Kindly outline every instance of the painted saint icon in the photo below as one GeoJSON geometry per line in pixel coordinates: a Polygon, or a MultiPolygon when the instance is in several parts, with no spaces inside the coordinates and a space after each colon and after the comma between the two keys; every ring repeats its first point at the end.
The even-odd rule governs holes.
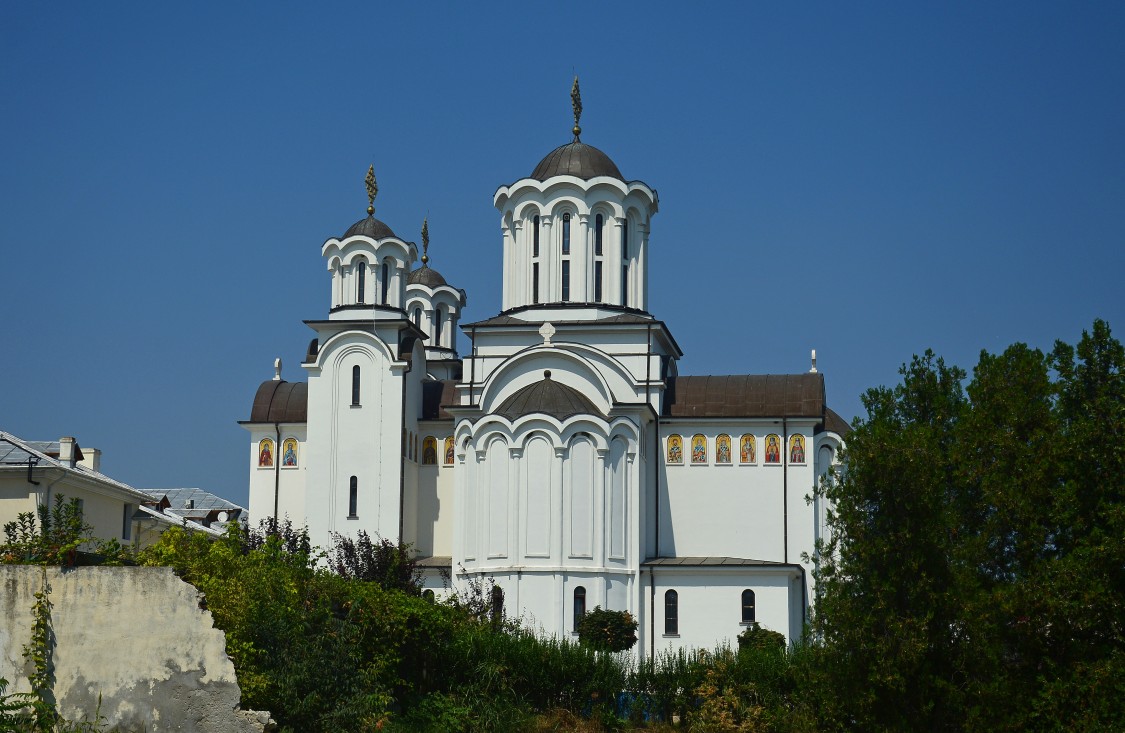
{"type": "Polygon", "coordinates": [[[296,439],[292,438],[287,438],[283,443],[283,467],[297,467],[298,463],[297,450],[298,452],[298,443],[296,439]]]}
{"type": "Polygon", "coordinates": [[[681,435],[674,434],[668,437],[667,452],[667,462],[670,464],[683,464],[683,441],[681,435]]]}
{"type": "Polygon", "coordinates": [[[752,464],[756,463],[756,445],[755,436],[748,434],[743,434],[740,439],[740,463],[745,464],[752,464]]]}
{"type": "Polygon", "coordinates": [[[259,446],[258,467],[273,467],[274,463],[273,453],[274,445],[271,439],[266,438],[260,441],[259,446]]]}
{"type": "Polygon", "coordinates": [[[423,465],[437,465],[437,442],[435,437],[428,436],[423,439],[423,465]]]}
{"type": "Polygon", "coordinates": [[[721,464],[730,464],[732,459],[731,442],[730,435],[722,434],[716,438],[716,463],[721,464]]]}
{"type": "Polygon", "coordinates": [[[775,434],[769,434],[765,440],[765,462],[768,464],[772,463],[775,464],[780,463],[780,437],[775,434]]]}
{"type": "Polygon", "coordinates": [[[453,465],[454,461],[454,441],[452,436],[445,438],[444,445],[444,465],[453,465]]]}
{"type": "Polygon", "coordinates": [[[703,434],[698,434],[692,437],[691,456],[691,462],[694,464],[707,464],[707,439],[703,434]]]}
{"type": "Polygon", "coordinates": [[[805,463],[805,445],[803,435],[796,434],[790,437],[790,450],[789,463],[805,463]]]}

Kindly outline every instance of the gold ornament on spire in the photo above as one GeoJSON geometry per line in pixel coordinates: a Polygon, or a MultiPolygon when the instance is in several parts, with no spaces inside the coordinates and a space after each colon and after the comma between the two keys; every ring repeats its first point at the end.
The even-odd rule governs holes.
{"type": "Polygon", "coordinates": [[[372,163],[370,166],[366,176],[365,181],[369,203],[367,210],[368,215],[372,216],[374,211],[373,202],[378,192],[378,188],[372,163]]]}
{"type": "Polygon", "coordinates": [[[579,141],[579,137],[581,133],[581,128],[579,123],[582,112],[582,105],[578,77],[576,74],[570,95],[572,100],[573,113],[575,122],[573,132],[576,142],[579,141]]]}
{"type": "Polygon", "coordinates": [[[429,259],[427,254],[429,242],[428,217],[427,216],[424,220],[421,232],[423,247],[423,254],[421,260],[424,267],[427,266],[429,259]]]}

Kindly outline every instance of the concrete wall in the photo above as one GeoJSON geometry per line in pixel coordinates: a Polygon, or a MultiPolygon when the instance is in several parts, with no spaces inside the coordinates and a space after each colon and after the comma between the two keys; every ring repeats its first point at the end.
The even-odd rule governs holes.
{"type": "MultiPolygon", "coordinates": [[[[246,731],[263,730],[246,712],[235,713],[241,695],[232,663],[225,653],[225,634],[214,627],[210,612],[201,609],[198,591],[165,568],[82,567],[68,570],[48,568],[54,639],[54,692],[58,711],[68,720],[92,719],[100,701],[100,713],[111,726],[118,726],[123,733],[134,731],[246,731]]],[[[33,594],[42,588],[42,568],[27,566],[0,566],[0,675],[13,683],[7,692],[28,691],[28,666],[21,651],[31,636],[33,594]]]]}

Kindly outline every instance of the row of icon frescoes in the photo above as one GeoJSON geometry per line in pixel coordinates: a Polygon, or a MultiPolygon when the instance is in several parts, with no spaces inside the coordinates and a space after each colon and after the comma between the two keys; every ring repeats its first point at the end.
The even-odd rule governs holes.
{"type": "MultiPolygon", "coordinates": [[[[754,435],[746,434],[739,439],[739,465],[757,465],[757,442],[754,435]]],[[[690,464],[708,465],[708,438],[700,433],[691,438],[690,464]]],[[[780,464],[782,439],[778,434],[769,434],[763,440],[764,464],[780,464]]],[[[667,439],[667,464],[681,466],[684,462],[684,438],[677,434],[672,434],[667,439]]],[[[732,437],[721,433],[715,440],[715,464],[733,464],[732,437]]],[[[287,438],[282,441],[281,468],[298,468],[299,443],[296,438],[287,438]]],[[[275,445],[273,439],[265,438],[258,443],[258,468],[272,468],[275,464],[275,445]]],[[[801,464],[806,463],[805,440],[803,434],[790,435],[788,463],[801,464]]],[[[421,465],[438,465],[438,439],[433,436],[422,438],[421,465]]],[[[407,458],[414,461],[419,460],[418,435],[410,433],[404,442],[404,451],[407,458]]],[[[442,458],[443,465],[450,466],[454,464],[454,442],[451,436],[444,439],[442,458]]]]}
{"type": "MultiPolygon", "coordinates": [[[[757,441],[754,435],[744,433],[739,440],[738,451],[738,463],[742,465],[757,465],[757,441]]],[[[696,434],[691,439],[690,463],[694,465],[709,465],[708,437],[702,434],[696,434]]],[[[782,438],[776,434],[768,434],[763,441],[764,464],[780,464],[782,459],[782,438]]],[[[671,465],[683,465],[685,461],[684,452],[684,440],[681,435],[673,434],[667,437],[667,463],[671,465]]],[[[721,434],[715,438],[715,464],[733,464],[732,439],[730,435],[721,434]]],[[[795,434],[789,437],[788,464],[802,464],[806,462],[805,439],[803,435],[795,434]]]]}

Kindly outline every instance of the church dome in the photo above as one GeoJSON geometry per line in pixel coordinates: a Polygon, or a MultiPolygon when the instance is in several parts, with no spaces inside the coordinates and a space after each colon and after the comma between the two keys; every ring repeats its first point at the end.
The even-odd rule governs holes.
{"type": "Polygon", "coordinates": [[[580,414],[602,415],[601,411],[585,396],[575,389],[551,379],[549,371],[544,371],[544,379],[524,387],[510,396],[494,412],[511,420],[530,414],[539,413],[546,414],[561,420],[580,414]]]}
{"type": "Polygon", "coordinates": [[[544,181],[554,176],[567,175],[588,179],[600,176],[607,176],[624,180],[619,169],[609,156],[599,149],[576,140],[557,148],[544,157],[536,167],[530,177],[537,180],[544,181]]]}
{"type": "Polygon", "coordinates": [[[374,240],[378,240],[390,237],[398,238],[388,225],[370,215],[354,223],[345,233],[342,238],[344,239],[356,235],[361,235],[366,236],[374,240]]]}
{"type": "Polygon", "coordinates": [[[443,276],[435,270],[424,264],[422,267],[412,271],[408,277],[408,285],[423,285],[433,289],[442,286],[446,286],[447,283],[443,276]]]}

